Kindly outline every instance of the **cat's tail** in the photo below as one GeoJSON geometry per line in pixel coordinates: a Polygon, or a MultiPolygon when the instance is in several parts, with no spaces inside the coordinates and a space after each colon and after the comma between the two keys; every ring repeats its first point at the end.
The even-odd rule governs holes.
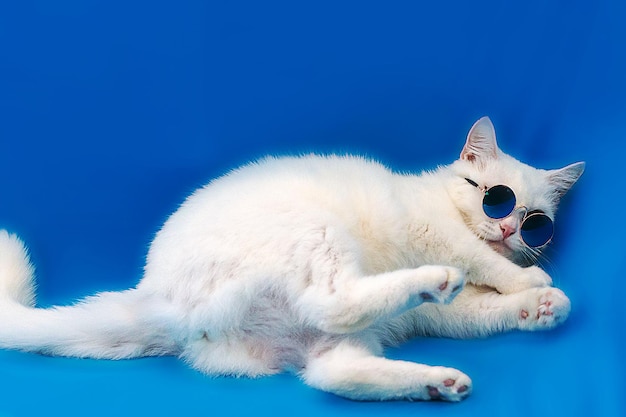
{"type": "Polygon", "coordinates": [[[11,349],[63,356],[116,359],[146,356],[177,354],[177,347],[171,336],[168,309],[166,303],[156,301],[156,297],[144,294],[135,289],[119,292],[109,292],[90,297],[72,306],[46,308],[35,308],[34,269],[31,264],[25,246],[16,236],[0,229],[0,348],[11,349]]]}

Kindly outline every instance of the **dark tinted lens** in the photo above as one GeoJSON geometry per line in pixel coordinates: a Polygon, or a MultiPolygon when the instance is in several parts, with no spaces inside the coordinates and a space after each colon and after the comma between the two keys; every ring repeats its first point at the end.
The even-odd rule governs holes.
{"type": "Polygon", "coordinates": [[[549,242],[552,238],[554,229],[552,220],[547,216],[543,214],[532,214],[524,220],[521,226],[521,237],[526,244],[531,247],[537,247],[542,246],[549,242]]]}
{"type": "Polygon", "coordinates": [[[483,201],[483,208],[486,215],[495,219],[503,218],[509,215],[514,209],[516,202],[515,196],[512,190],[508,187],[504,185],[498,185],[493,187],[492,187],[486,191],[483,201]]]}

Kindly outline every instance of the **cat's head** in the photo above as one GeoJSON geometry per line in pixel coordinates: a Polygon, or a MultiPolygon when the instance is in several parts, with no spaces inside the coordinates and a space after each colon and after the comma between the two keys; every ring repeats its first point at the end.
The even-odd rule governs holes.
{"type": "Polygon", "coordinates": [[[479,237],[484,240],[495,250],[518,264],[527,265],[535,262],[541,250],[550,242],[550,222],[554,222],[556,210],[561,198],[573,185],[583,173],[585,164],[580,162],[555,170],[538,169],[525,164],[502,152],[497,145],[495,131],[489,118],[483,117],[474,124],[469,133],[459,159],[451,167],[455,177],[451,191],[452,198],[469,228],[479,237]],[[483,203],[502,203],[502,207],[485,205],[483,203]],[[533,236],[536,226],[542,229],[536,229],[538,237],[533,236]],[[491,188],[500,184],[507,187],[491,188]],[[511,198],[515,199],[514,207],[511,198]]]}

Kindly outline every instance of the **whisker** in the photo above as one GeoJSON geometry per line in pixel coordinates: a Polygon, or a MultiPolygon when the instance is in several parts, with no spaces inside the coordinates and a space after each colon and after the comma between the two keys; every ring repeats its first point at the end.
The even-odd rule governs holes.
{"type": "Polygon", "coordinates": [[[530,265],[534,265],[539,263],[540,261],[541,251],[537,249],[526,246],[522,246],[520,250],[520,254],[522,255],[523,260],[529,264],[530,265]]]}
{"type": "Polygon", "coordinates": [[[554,277],[554,276],[556,272],[556,268],[554,262],[549,258],[547,254],[546,254],[542,252],[540,254],[541,256],[539,264],[544,270],[549,271],[549,274],[554,277]]]}
{"type": "Polygon", "coordinates": [[[481,223],[478,227],[478,236],[483,240],[489,240],[487,239],[491,232],[490,228],[491,229],[489,224],[481,223]]]}
{"type": "Polygon", "coordinates": [[[482,240],[487,240],[488,231],[486,230],[483,224],[479,224],[475,229],[474,231],[477,237],[482,240]]]}
{"type": "Polygon", "coordinates": [[[523,256],[533,264],[538,266],[545,270],[554,278],[555,266],[551,259],[541,249],[533,248],[526,247],[522,252],[523,256]]]}

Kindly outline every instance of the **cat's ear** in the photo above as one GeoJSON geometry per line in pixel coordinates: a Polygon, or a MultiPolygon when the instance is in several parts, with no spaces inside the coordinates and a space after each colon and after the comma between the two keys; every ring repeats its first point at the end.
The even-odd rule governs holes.
{"type": "Polygon", "coordinates": [[[488,159],[496,159],[498,154],[498,147],[496,141],[496,136],[494,127],[491,121],[488,117],[483,117],[473,124],[468,134],[465,145],[461,153],[460,158],[471,162],[475,162],[482,166],[488,159]]]}
{"type": "Polygon", "coordinates": [[[577,162],[560,169],[547,171],[547,178],[549,182],[554,188],[556,190],[556,194],[559,199],[568,192],[570,188],[574,185],[584,172],[585,166],[585,162],[577,162]]]}

